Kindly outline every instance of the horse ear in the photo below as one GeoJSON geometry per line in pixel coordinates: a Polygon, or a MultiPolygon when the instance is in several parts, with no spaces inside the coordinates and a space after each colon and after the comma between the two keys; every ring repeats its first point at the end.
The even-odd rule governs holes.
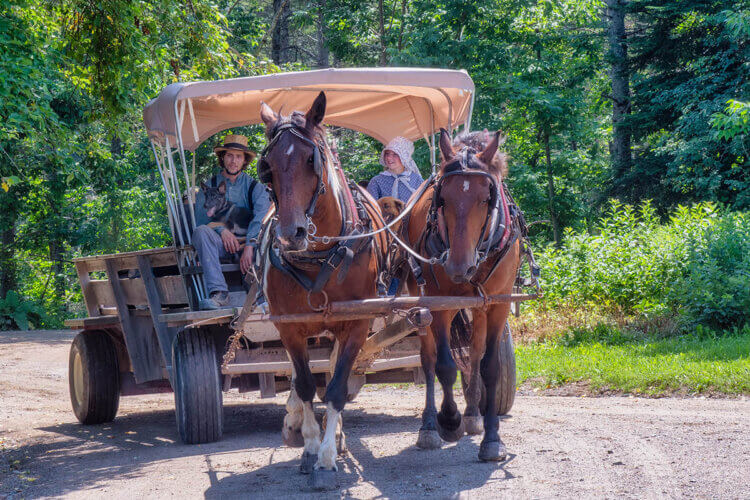
{"type": "Polygon", "coordinates": [[[449,132],[443,128],[441,128],[441,133],[439,143],[440,150],[444,161],[447,161],[453,158],[454,154],[451,138],[449,132]]]}
{"type": "Polygon", "coordinates": [[[226,183],[227,182],[223,181],[219,184],[218,188],[218,192],[223,195],[224,194],[226,194],[226,183]]]}
{"type": "Polygon", "coordinates": [[[485,165],[492,166],[494,158],[499,146],[499,145],[503,143],[505,138],[503,137],[501,132],[498,130],[494,135],[492,139],[483,151],[480,153],[479,158],[485,165]]]}
{"type": "Polygon", "coordinates": [[[204,192],[208,190],[209,189],[208,185],[205,184],[205,182],[201,182],[200,186],[201,188],[204,192]]]}
{"type": "Polygon", "coordinates": [[[326,95],[322,90],[316,98],[306,116],[306,128],[310,130],[319,125],[324,119],[326,108],[326,95]]]}
{"type": "Polygon", "coordinates": [[[276,123],[278,119],[278,114],[275,113],[270,106],[268,106],[265,102],[261,102],[261,107],[260,112],[262,121],[263,121],[268,129],[272,128],[276,123]]]}

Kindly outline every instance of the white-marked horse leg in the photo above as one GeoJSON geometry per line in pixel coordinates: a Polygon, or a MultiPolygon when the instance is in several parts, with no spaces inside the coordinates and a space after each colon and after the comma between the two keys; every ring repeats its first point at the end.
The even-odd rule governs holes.
{"type": "Polygon", "coordinates": [[[305,444],[301,429],[303,422],[303,404],[296,392],[294,378],[291,383],[291,387],[289,397],[286,404],[287,413],[284,418],[282,433],[283,444],[292,447],[301,447],[305,444]]]}
{"type": "Polygon", "coordinates": [[[313,466],[318,459],[320,444],[320,429],[315,417],[311,402],[303,402],[303,421],[301,431],[304,438],[304,449],[300,469],[301,473],[308,474],[312,472],[313,466]]]}
{"type": "MultiPolygon", "coordinates": [[[[337,451],[339,455],[343,455],[346,451],[346,437],[343,430],[343,415],[341,412],[339,415],[339,419],[336,426],[336,445],[337,451]]],[[[322,427],[324,434],[327,428],[328,423],[327,418],[328,416],[327,413],[323,416],[322,427]]]]}
{"type": "Polygon", "coordinates": [[[332,403],[327,404],[326,422],[336,422],[336,425],[327,425],[318,455],[318,460],[315,466],[316,470],[321,469],[338,471],[335,461],[337,454],[337,430],[342,414],[333,407],[332,403]]]}

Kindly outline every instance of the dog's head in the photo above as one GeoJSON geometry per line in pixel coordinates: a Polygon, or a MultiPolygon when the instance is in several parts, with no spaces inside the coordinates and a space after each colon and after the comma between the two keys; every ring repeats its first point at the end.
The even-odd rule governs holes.
{"type": "Polygon", "coordinates": [[[389,223],[401,213],[405,205],[403,201],[393,197],[383,197],[378,200],[379,205],[385,221],[389,223]]]}
{"type": "Polygon", "coordinates": [[[205,200],[204,207],[206,210],[206,215],[210,218],[214,218],[225,211],[228,207],[229,203],[226,197],[226,184],[223,180],[218,187],[210,187],[204,183],[201,183],[201,188],[203,191],[205,200]]]}

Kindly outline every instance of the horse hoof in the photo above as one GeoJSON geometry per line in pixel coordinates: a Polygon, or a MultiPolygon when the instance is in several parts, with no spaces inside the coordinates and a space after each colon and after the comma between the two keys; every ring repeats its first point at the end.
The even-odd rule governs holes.
{"type": "Polygon", "coordinates": [[[419,431],[417,446],[422,449],[437,449],[441,448],[443,443],[441,438],[437,431],[433,430],[425,430],[423,429],[419,431]]]}
{"type": "Polygon", "coordinates": [[[507,456],[507,451],[504,444],[500,441],[483,442],[483,441],[480,446],[478,457],[480,461],[503,461],[507,456]]]}
{"type": "Polygon", "coordinates": [[[313,472],[314,466],[318,458],[317,454],[312,454],[306,451],[302,455],[300,466],[300,473],[305,474],[310,474],[313,472]]]}
{"type": "MultiPolygon", "coordinates": [[[[461,437],[465,434],[465,428],[464,423],[462,418],[458,423],[456,427],[452,428],[442,426],[438,418],[437,430],[439,435],[444,441],[449,442],[455,442],[459,441],[461,437]]],[[[459,416],[460,419],[460,413],[459,416]]]]}
{"type": "Polygon", "coordinates": [[[304,446],[304,438],[302,435],[301,429],[291,430],[286,429],[282,434],[283,444],[290,447],[298,448],[304,446]]]}
{"type": "Polygon", "coordinates": [[[312,471],[309,481],[309,487],[314,491],[331,491],[339,488],[339,486],[335,470],[319,469],[312,471]]]}
{"type": "Polygon", "coordinates": [[[480,416],[464,416],[463,419],[464,424],[466,433],[470,435],[476,435],[484,433],[483,418],[480,416]]]}

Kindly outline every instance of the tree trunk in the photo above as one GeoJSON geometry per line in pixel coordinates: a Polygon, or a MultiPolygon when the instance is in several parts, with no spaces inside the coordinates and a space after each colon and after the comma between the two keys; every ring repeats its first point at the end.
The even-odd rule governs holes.
{"type": "Polygon", "coordinates": [[[273,0],[273,9],[276,22],[273,28],[272,41],[272,58],[275,64],[282,64],[290,61],[289,50],[289,26],[288,28],[290,10],[288,0],[273,0]]]}
{"type": "Polygon", "coordinates": [[[329,51],[326,43],[325,28],[325,15],[324,15],[326,4],[326,0],[317,0],[318,12],[316,25],[317,31],[317,68],[329,68],[329,51]]]}
{"type": "Polygon", "coordinates": [[[381,49],[380,50],[379,66],[386,66],[388,62],[387,59],[387,48],[385,36],[385,26],[384,19],[385,15],[384,10],[384,0],[378,0],[379,24],[379,35],[381,49]]]}
{"type": "Polygon", "coordinates": [[[608,29],[610,72],[612,84],[613,112],[612,116],[613,128],[613,135],[611,151],[611,158],[615,180],[621,179],[630,169],[632,161],[631,156],[631,135],[625,123],[627,117],[630,113],[631,106],[627,52],[627,42],[625,30],[625,9],[627,5],[627,0],[606,0],[606,13],[608,29]]]}
{"type": "Polygon", "coordinates": [[[555,191],[551,160],[549,141],[549,132],[545,130],[544,137],[545,150],[547,169],[548,199],[548,204],[551,222],[553,227],[553,233],[556,246],[560,247],[561,243],[560,225],[554,205],[555,195],[555,191]]]}

